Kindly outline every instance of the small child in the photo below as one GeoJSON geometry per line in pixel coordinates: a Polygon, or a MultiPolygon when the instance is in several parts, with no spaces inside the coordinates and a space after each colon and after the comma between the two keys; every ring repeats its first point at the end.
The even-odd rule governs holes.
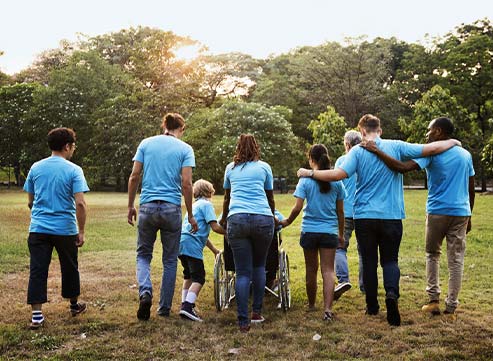
{"type": "Polygon", "coordinates": [[[200,179],[193,184],[193,192],[195,200],[193,206],[193,215],[197,222],[198,226],[198,231],[192,234],[190,225],[186,214],[183,223],[180,244],[180,253],[179,258],[184,268],[183,272],[184,278],[182,293],[182,305],[179,313],[181,317],[191,320],[201,322],[202,320],[196,312],[194,308],[195,302],[202,287],[205,282],[205,272],[203,260],[203,250],[206,245],[216,256],[220,251],[215,248],[208,238],[211,229],[215,232],[221,234],[226,234],[222,226],[218,224],[213,206],[211,202],[211,198],[215,192],[212,184],[206,180],[200,179]]]}

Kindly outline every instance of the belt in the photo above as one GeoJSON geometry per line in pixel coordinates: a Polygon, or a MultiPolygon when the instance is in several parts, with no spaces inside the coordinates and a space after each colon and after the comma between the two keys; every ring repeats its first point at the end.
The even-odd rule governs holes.
{"type": "Polygon", "coordinates": [[[154,203],[158,204],[169,203],[169,202],[162,200],[153,200],[148,203],[154,203]]]}

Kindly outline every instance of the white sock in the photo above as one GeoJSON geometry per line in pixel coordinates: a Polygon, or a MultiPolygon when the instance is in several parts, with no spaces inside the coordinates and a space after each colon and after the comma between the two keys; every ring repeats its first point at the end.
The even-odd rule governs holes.
{"type": "Polygon", "coordinates": [[[190,291],[189,291],[186,297],[186,299],[185,301],[190,303],[193,304],[194,304],[197,298],[197,296],[194,292],[190,291]]]}
{"type": "Polygon", "coordinates": [[[182,289],[182,302],[185,302],[187,297],[188,291],[188,289],[182,289]]]}

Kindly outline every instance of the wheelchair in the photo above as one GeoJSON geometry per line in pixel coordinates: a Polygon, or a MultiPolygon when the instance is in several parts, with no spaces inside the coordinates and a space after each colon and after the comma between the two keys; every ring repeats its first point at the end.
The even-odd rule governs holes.
{"type": "MultiPolygon", "coordinates": [[[[285,312],[291,307],[291,295],[289,275],[289,259],[287,253],[282,247],[282,241],[281,232],[276,231],[268,252],[266,263],[266,285],[265,289],[266,293],[270,294],[279,299],[278,307],[285,312]]],[[[214,267],[214,297],[216,310],[220,312],[228,308],[235,297],[235,269],[232,251],[225,237],[224,240],[224,250],[219,253],[216,257],[214,267]]]]}

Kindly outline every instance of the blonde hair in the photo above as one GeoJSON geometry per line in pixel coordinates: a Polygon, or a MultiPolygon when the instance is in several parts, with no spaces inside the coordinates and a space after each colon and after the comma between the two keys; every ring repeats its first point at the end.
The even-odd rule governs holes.
{"type": "Polygon", "coordinates": [[[193,185],[193,195],[195,199],[202,197],[206,198],[210,198],[215,192],[215,190],[212,184],[208,181],[203,179],[198,179],[193,185]]]}

